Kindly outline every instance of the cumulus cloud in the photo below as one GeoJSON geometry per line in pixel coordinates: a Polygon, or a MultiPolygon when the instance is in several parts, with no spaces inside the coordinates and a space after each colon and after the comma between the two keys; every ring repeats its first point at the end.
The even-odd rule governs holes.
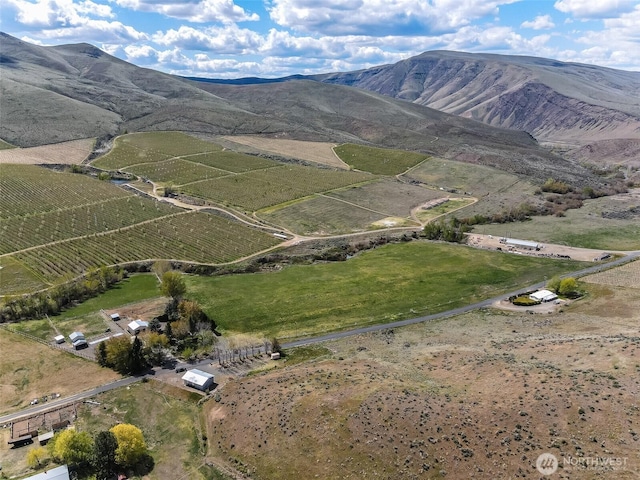
{"type": "Polygon", "coordinates": [[[169,17],[185,20],[196,23],[215,22],[228,24],[237,22],[250,21],[259,21],[259,16],[254,13],[249,13],[243,8],[237,5],[231,0],[195,0],[190,1],[170,0],[113,0],[119,6],[137,11],[159,13],[169,17]]]}
{"type": "Polygon", "coordinates": [[[559,0],[555,2],[554,7],[561,12],[570,14],[576,18],[587,19],[592,19],[613,18],[625,13],[632,11],[637,4],[637,0],[559,0]]]}
{"type": "Polygon", "coordinates": [[[328,35],[367,35],[376,36],[399,35],[421,35],[446,32],[469,24],[474,20],[487,15],[497,15],[499,5],[512,3],[518,0],[332,0],[319,3],[314,0],[274,0],[268,10],[271,18],[278,25],[298,31],[328,35]]]}
{"type": "Polygon", "coordinates": [[[37,0],[33,1],[23,0],[5,0],[5,7],[15,11],[15,19],[24,26],[44,28],[56,27],[75,26],[81,25],[87,22],[89,18],[114,18],[114,14],[108,5],[93,3],[95,2],[89,0],[76,3],[72,0],[37,0]]]}
{"type": "Polygon", "coordinates": [[[539,15],[534,20],[530,21],[526,21],[521,24],[521,28],[530,28],[535,30],[550,29],[556,27],[550,15],[539,15]]]}
{"type": "Polygon", "coordinates": [[[198,29],[187,26],[181,26],[177,30],[173,29],[163,32],[158,32],[152,36],[153,41],[160,45],[180,48],[188,50],[203,51],[211,51],[220,54],[240,54],[257,50],[263,42],[261,36],[257,33],[248,29],[242,29],[235,25],[231,25],[220,28],[214,27],[203,29],[198,29]]]}

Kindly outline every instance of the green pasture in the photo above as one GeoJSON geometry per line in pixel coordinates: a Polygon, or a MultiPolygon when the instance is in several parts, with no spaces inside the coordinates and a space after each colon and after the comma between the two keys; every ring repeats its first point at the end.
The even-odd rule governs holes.
{"type": "Polygon", "coordinates": [[[5,141],[0,139],[0,150],[2,150],[16,148],[15,146],[5,141]]]}
{"type": "Polygon", "coordinates": [[[405,244],[389,245],[365,252],[345,262],[291,266],[279,272],[212,277],[187,277],[189,295],[198,300],[224,333],[248,333],[286,338],[300,337],[382,322],[386,322],[444,311],[525,286],[580,267],[581,263],[498,253],[461,246],[426,242],[412,242],[405,244]]]}
{"type": "Polygon", "coordinates": [[[356,169],[369,172],[378,175],[398,175],[428,158],[428,156],[423,154],[412,152],[399,150],[378,148],[352,144],[344,144],[334,148],[334,150],[338,157],[347,164],[356,169]]]}

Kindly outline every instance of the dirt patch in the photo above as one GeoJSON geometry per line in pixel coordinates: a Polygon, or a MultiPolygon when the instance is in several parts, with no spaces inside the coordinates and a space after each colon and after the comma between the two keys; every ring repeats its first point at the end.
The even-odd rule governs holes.
{"type": "Polygon", "coordinates": [[[81,164],[90,154],[96,139],[90,138],[88,139],[78,140],[36,147],[0,150],[0,164],[6,163],[17,164],[81,164]]]}
{"type": "Polygon", "coordinates": [[[315,142],[253,136],[229,136],[224,139],[252,147],[263,151],[285,156],[342,169],[348,170],[350,167],[337,157],[333,150],[335,144],[323,142],[315,142]]]}
{"type": "Polygon", "coordinates": [[[122,319],[119,323],[121,324],[129,319],[132,320],[139,319],[149,321],[158,316],[164,313],[164,310],[167,303],[167,298],[162,297],[127,305],[111,310],[104,310],[109,315],[118,313],[122,319]]]}
{"type": "Polygon", "coordinates": [[[474,233],[469,235],[467,244],[473,247],[494,250],[500,250],[504,252],[515,254],[545,257],[556,258],[570,258],[574,260],[592,262],[602,258],[615,252],[592,249],[582,248],[546,243],[539,243],[539,250],[524,248],[516,246],[512,246],[504,242],[502,237],[474,233]]]}

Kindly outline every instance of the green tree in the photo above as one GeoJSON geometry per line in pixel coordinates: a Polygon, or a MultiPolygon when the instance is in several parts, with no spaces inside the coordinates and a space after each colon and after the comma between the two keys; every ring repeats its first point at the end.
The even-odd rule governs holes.
{"type": "Polygon", "coordinates": [[[55,435],[49,445],[51,455],[56,459],[62,462],[70,464],[78,464],[90,460],[93,452],[93,441],[90,435],[86,432],[78,432],[74,430],[65,430],[55,435]]]}
{"type": "Polygon", "coordinates": [[[173,271],[163,273],[162,278],[160,291],[163,295],[175,299],[180,299],[186,294],[186,284],[181,273],[173,271]]]}
{"type": "Polygon", "coordinates": [[[98,347],[95,354],[96,355],[96,359],[100,366],[104,367],[108,366],[107,359],[107,350],[105,341],[103,341],[98,344],[98,347]]]}
{"type": "Polygon", "coordinates": [[[131,347],[129,354],[129,358],[128,373],[136,374],[144,370],[147,366],[147,365],[143,351],[142,341],[136,336],[133,341],[131,347]]]}
{"type": "Polygon", "coordinates": [[[155,332],[149,332],[143,336],[144,346],[144,355],[146,360],[153,365],[161,365],[164,361],[166,359],[169,347],[169,340],[166,335],[155,332]]]}
{"type": "Polygon", "coordinates": [[[282,351],[282,349],[280,343],[278,339],[274,337],[271,341],[271,348],[272,352],[276,352],[281,353],[282,351]]]}
{"type": "Polygon", "coordinates": [[[96,471],[96,480],[111,480],[116,472],[116,452],[118,445],[116,437],[111,431],[102,431],[97,434],[94,443],[94,447],[93,451],[92,464],[96,471]]]}
{"type": "Polygon", "coordinates": [[[559,291],[561,280],[559,276],[553,276],[547,283],[547,289],[557,294],[559,293],[559,291]]]}
{"type": "Polygon", "coordinates": [[[122,374],[126,374],[130,373],[130,357],[132,348],[132,344],[127,335],[119,337],[113,337],[106,341],[106,353],[107,365],[122,374]]]}
{"type": "Polygon", "coordinates": [[[46,449],[43,447],[38,446],[31,449],[27,454],[27,459],[26,457],[27,464],[31,469],[36,469],[42,466],[44,462],[48,455],[46,449]]]}
{"type": "Polygon", "coordinates": [[[576,294],[578,290],[578,287],[576,279],[572,277],[568,277],[561,280],[558,290],[558,294],[565,296],[572,296],[576,294]]]}
{"type": "Polygon", "coordinates": [[[117,448],[115,452],[115,459],[118,465],[125,467],[133,467],[146,454],[147,450],[146,444],[141,430],[134,425],[128,424],[118,424],[110,429],[117,441],[117,448]]]}

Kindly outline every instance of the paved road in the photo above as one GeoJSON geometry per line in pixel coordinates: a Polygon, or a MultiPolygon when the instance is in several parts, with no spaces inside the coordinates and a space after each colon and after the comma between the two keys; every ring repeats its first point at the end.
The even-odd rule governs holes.
{"type": "MultiPolygon", "coordinates": [[[[474,310],[488,307],[497,301],[532,290],[544,287],[546,282],[539,283],[469,305],[438,313],[394,322],[374,325],[302,339],[281,344],[283,348],[290,348],[324,342],[377,331],[431,321],[461,314],[474,310]]],[[[137,382],[146,377],[154,379],[155,371],[149,374],[125,378],[87,391],[78,393],[72,396],[58,399],[27,408],[19,412],[0,416],[0,425],[12,422],[24,417],[28,417],[66,405],[89,398],[101,393],[137,382]]],[[[626,256],[625,256],[604,264],[600,264],[564,275],[565,276],[580,277],[608,269],[634,260],[640,256],[640,251],[629,252],[626,256]]],[[[178,363],[176,367],[192,368],[210,364],[212,360],[203,360],[195,364],[187,363],[178,363]]],[[[168,370],[175,374],[175,369],[168,370]]]]}

